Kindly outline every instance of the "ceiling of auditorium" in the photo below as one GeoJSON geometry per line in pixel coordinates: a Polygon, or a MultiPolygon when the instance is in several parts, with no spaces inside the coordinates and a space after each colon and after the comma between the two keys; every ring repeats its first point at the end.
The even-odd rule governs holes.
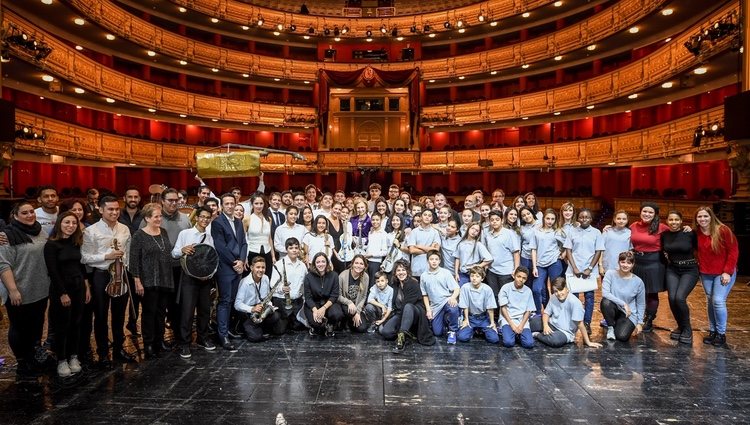
{"type": "MultiPolygon", "coordinates": [[[[253,5],[291,13],[299,13],[302,4],[306,5],[311,15],[324,16],[341,16],[346,3],[344,0],[312,0],[308,1],[292,0],[237,0],[245,3],[253,5]]],[[[430,0],[393,0],[396,15],[409,15],[423,13],[442,11],[448,11],[460,7],[478,3],[482,3],[482,1],[472,0],[444,0],[440,1],[430,0]]],[[[364,0],[361,2],[364,9],[371,4],[377,5],[377,0],[364,0]]]]}

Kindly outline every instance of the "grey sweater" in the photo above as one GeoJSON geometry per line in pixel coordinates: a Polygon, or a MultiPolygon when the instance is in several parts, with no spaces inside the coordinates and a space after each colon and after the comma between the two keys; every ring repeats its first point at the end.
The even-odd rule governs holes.
{"type": "Polygon", "coordinates": [[[615,303],[624,311],[624,305],[628,303],[631,313],[629,319],[636,325],[643,323],[645,310],[645,287],[643,281],[633,273],[629,279],[622,278],[617,270],[610,270],[605,273],[602,285],[602,298],[605,298],[615,303]]]}
{"type": "Polygon", "coordinates": [[[17,287],[22,296],[22,304],[29,304],[49,297],[50,280],[44,258],[44,248],[49,235],[43,231],[38,236],[30,236],[33,242],[14,246],[6,245],[0,246],[0,273],[10,269],[13,273],[17,287]]]}

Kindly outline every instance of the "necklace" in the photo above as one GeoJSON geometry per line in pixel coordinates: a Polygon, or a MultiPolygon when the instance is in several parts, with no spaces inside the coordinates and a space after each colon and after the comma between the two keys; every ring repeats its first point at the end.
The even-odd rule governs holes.
{"type": "Polygon", "coordinates": [[[162,243],[160,244],[154,235],[151,235],[152,238],[155,243],[156,243],[157,247],[159,247],[160,251],[164,251],[165,249],[165,242],[161,233],[159,235],[160,240],[161,238],[162,243]]]}

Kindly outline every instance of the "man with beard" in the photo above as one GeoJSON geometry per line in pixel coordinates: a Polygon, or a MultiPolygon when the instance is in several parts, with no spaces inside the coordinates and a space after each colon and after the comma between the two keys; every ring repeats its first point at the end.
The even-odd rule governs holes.
{"type": "Polygon", "coordinates": [[[50,234],[56,222],[59,209],[57,204],[59,200],[58,194],[56,190],[52,185],[39,187],[37,201],[40,206],[35,209],[37,220],[41,225],[44,233],[48,235],[50,234]]]}
{"type": "MultiPolygon", "coordinates": [[[[139,229],[143,220],[140,207],[141,197],[138,188],[134,186],[129,186],[126,190],[123,199],[126,208],[120,214],[118,221],[128,227],[132,236],[139,229]]],[[[141,299],[135,292],[135,283],[133,278],[128,272],[128,278],[132,297],[132,301],[134,310],[131,310],[126,328],[134,337],[139,335],[137,324],[141,299]]]]}

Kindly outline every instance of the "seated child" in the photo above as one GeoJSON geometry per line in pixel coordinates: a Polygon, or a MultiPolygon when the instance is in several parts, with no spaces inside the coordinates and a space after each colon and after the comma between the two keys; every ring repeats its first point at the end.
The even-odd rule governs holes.
{"type": "Polygon", "coordinates": [[[382,271],[379,271],[374,274],[375,286],[371,288],[369,293],[364,311],[365,320],[371,324],[367,332],[375,332],[388,318],[392,310],[393,292],[393,288],[388,285],[388,274],[382,271]]]}
{"type": "Polygon", "coordinates": [[[584,310],[581,301],[576,297],[569,297],[569,290],[563,277],[555,278],[551,284],[554,295],[550,300],[541,317],[534,317],[531,322],[531,329],[535,338],[539,341],[551,347],[558,348],[575,341],[575,333],[580,331],[585,345],[594,348],[601,348],[601,344],[592,342],[589,338],[588,333],[583,324],[584,310]]]}
{"type": "Polygon", "coordinates": [[[536,311],[532,290],[525,285],[529,275],[529,271],[526,267],[520,266],[513,273],[514,281],[503,285],[498,295],[498,303],[501,313],[501,331],[504,346],[509,348],[514,346],[519,340],[522,347],[529,349],[534,347],[534,342],[528,320],[531,314],[536,311]]]}
{"type": "Polygon", "coordinates": [[[494,310],[497,306],[492,289],[487,285],[483,283],[486,273],[484,267],[480,266],[474,266],[469,269],[470,284],[461,286],[459,301],[459,308],[463,310],[463,320],[457,336],[459,342],[469,342],[475,331],[480,330],[482,331],[487,342],[494,344],[499,343],[499,337],[494,316],[494,310]]]}

